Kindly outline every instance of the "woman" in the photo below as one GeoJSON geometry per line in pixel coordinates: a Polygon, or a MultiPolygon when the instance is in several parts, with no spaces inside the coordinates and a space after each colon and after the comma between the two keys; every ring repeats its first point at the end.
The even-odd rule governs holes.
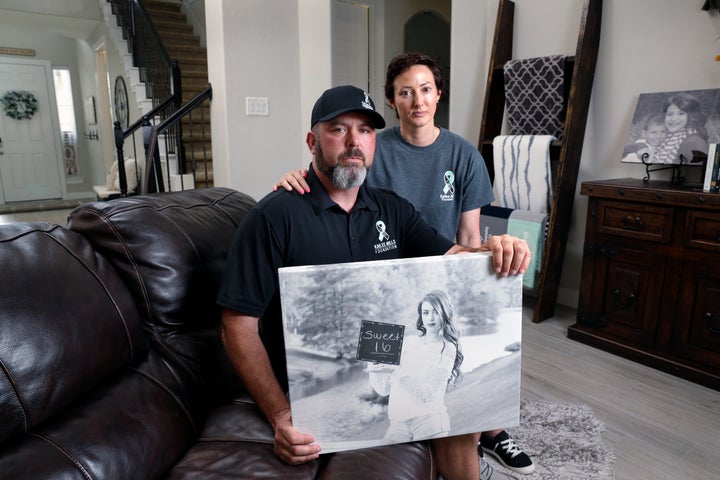
{"type": "Polygon", "coordinates": [[[450,428],[449,416],[443,399],[448,388],[457,384],[461,378],[460,369],[463,357],[459,343],[459,334],[454,324],[454,308],[446,292],[435,290],[424,296],[417,306],[418,315],[416,323],[418,335],[407,337],[399,367],[374,364],[367,368],[373,388],[381,395],[389,395],[388,409],[389,427],[384,438],[399,442],[403,442],[448,435],[450,428]]]}
{"type": "MultiPolygon", "coordinates": [[[[410,52],[394,57],[387,68],[385,90],[386,103],[395,111],[400,125],[377,133],[374,162],[367,175],[366,184],[371,187],[388,189],[407,199],[418,210],[425,221],[446,237],[464,246],[475,248],[481,247],[480,209],[494,200],[491,182],[484,162],[477,148],[458,135],[435,125],[434,116],[444,88],[444,82],[439,65],[427,55],[417,52],[410,52]]],[[[461,471],[474,469],[471,461],[463,465],[469,459],[469,445],[481,453],[485,450],[492,454],[505,466],[519,473],[528,474],[536,470],[533,462],[503,429],[482,433],[482,448],[478,443],[479,435],[449,437],[433,440],[433,446],[438,456],[438,468],[445,478],[453,478],[452,472],[444,469],[443,458],[454,459],[447,462],[461,471]],[[466,452],[460,459],[454,453],[459,451],[466,452]]],[[[295,170],[286,173],[273,189],[280,187],[303,194],[310,191],[304,179],[308,170],[295,170]]]]}
{"type": "Polygon", "coordinates": [[[662,111],[665,115],[665,126],[668,134],[662,144],[658,147],[655,159],[657,163],[670,164],[688,163],[692,161],[693,155],[692,150],[708,152],[707,134],[704,126],[706,118],[701,111],[701,105],[698,99],[692,95],[681,91],[665,100],[662,111]]]}

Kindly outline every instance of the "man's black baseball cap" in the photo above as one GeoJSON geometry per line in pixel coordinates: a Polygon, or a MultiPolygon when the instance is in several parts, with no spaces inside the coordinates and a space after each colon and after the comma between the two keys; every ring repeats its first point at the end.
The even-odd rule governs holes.
{"type": "Polygon", "coordinates": [[[353,111],[367,114],[371,119],[373,124],[376,129],[380,129],[385,127],[385,121],[381,114],[376,111],[374,103],[367,93],[361,89],[348,85],[344,85],[327,89],[316,102],[312,110],[311,123],[311,128],[318,122],[331,120],[341,114],[353,111]]]}

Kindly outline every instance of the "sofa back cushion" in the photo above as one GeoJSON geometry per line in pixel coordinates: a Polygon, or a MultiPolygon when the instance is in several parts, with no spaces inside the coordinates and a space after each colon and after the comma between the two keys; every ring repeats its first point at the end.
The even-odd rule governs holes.
{"type": "Polygon", "coordinates": [[[45,223],[17,223],[0,226],[0,330],[0,442],[18,433],[28,431],[71,405],[104,382],[146,356],[148,345],[134,300],[111,264],[96,252],[84,237],[59,226],[45,223]]]}
{"type": "Polygon", "coordinates": [[[82,234],[115,266],[135,298],[146,328],[169,361],[201,387],[218,387],[236,380],[225,355],[220,339],[220,311],[215,303],[220,280],[224,272],[228,250],[239,223],[255,202],[251,197],[228,188],[210,188],[115,199],[109,202],[94,202],[77,207],[69,216],[68,228],[82,234]]]}

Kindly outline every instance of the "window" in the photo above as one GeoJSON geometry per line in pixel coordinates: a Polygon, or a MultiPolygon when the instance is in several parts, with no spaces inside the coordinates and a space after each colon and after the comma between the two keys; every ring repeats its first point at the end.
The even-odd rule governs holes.
{"type": "Polygon", "coordinates": [[[66,67],[53,67],[53,75],[62,144],[65,174],[68,178],[78,176],[78,164],[76,154],[76,137],[77,133],[72,92],[72,88],[69,69],[66,67]]]}

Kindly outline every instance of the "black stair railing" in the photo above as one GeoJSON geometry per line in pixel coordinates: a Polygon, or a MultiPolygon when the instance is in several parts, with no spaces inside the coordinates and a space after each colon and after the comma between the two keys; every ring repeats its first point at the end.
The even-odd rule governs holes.
{"type": "Polygon", "coordinates": [[[207,127],[208,121],[205,108],[212,98],[212,86],[208,85],[204,90],[159,124],[152,126],[146,126],[144,135],[147,161],[142,186],[142,192],[150,193],[197,188],[198,183],[206,186],[211,175],[209,162],[210,134],[207,127]],[[175,167],[170,162],[170,156],[166,155],[164,162],[160,158],[159,151],[168,151],[170,139],[179,129],[183,129],[188,138],[188,142],[182,142],[175,167]],[[186,145],[190,145],[189,152],[184,151],[186,145]]]}
{"type": "Polygon", "coordinates": [[[125,197],[132,194],[142,193],[141,186],[141,179],[136,177],[135,185],[132,190],[128,189],[127,175],[125,167],[125,143],[129,138],[132,143],[132,158],[135,163],[135,171],[137,176],[147,162],[148,145],[146,140],[148,129],[152,127],[153,122],[157,122],[163,112],[171,107],[175,99],[169,98],[136,121],[125,129],[123,129],[119,121],[114,121],[114,136],[118,166],[118,178],[120,190],[120,197],[125,197]],[[141,135],[142,143],[145,147],[143,151],[145,156],[145,162],[138,162],[138,150],[136,136],[141,135]]]}
{"type": "MultiPolygon", "coordinates": [[[[130,137],[137,173],[147,162],[138,162],[136,136],[142,133],[141,127],[146,129],[154,123],[162,122],[179,109],[182,97],[181,73],[178,63],[169,56],[147,12],[139,0],[107,0],[111,5],[112,11],[132,54],[134,66],[138,68],[140,80],[145,84],[146,93],[152,100],[152,110],[123,130],[119,122],[115,122],[115,141],[118,164],[118,173],[120,188],[120,196],[124,197],[130,194],[140,193],[140,182],[136,182],[136,187],[128,193],[127,177],[125,167],[125,143],[130,137]]],[[[167,132],[167,155],[176,155],[179,164],[184,164],[182,140],[182,123],[167,132]]],[[[144,140],[147,134],[143,134],[143,143],[148,143],[144,140]]]]}
{"type": "Polygon", "coordinates": [[[175,107],[179,107],[181,96],[177,95],[181,92],[181,79],[179,66],[170,56],[166,50],[148,14],[140,0],[108,0],[115,15],[117,22],[123,33],[123,38],[128,41],[128,47],[133,57],[133,63],[139,70],[139,78],[146,86],[146,90],[152,100],[153,108],[157,107],[167,99],[172,97],[176,99],[175,107]]]}

